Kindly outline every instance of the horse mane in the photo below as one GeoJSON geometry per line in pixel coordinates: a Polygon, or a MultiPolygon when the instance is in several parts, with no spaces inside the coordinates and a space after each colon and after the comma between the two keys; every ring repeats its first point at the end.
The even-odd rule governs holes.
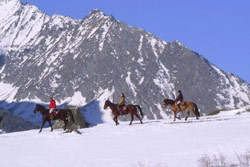
{"type": "Polygon", "coordinates": [[[104,102],[107,103],[109,104],[107,105],[118,105],[112,102],[108,99],[104,102]]]}
{"type": "Polygon", "coordinates": [[[108,98],[105,102],[112,103],[108,98]]]}
{"type": "Polygon", "coordinates": [[[40,108],[46,109],[43,105],[39,104],[35,104],[38,106],[36,107],[42,107],[40,108]]]}
{"type": "Polygon", "coordinates": [[[164,102],[168,104],[175,104],[175,101],[170,99],[164,99],[164,102]]]}

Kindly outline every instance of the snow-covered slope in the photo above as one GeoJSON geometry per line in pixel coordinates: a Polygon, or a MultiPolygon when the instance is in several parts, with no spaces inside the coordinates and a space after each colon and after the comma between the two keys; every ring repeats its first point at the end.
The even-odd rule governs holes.
{"type": "Polygon", "coordinates": [[[66,167],[71,166],[76,167],[101,167],[99,166],[108,167],[156,167],[163,166],[174,167],[178,166],[185,167],[195,167],[199,166],[198,160],[206,154],[210,156],[223,154],[225,158],[235,164],[238,162],[236,155],[244,154],[250,147],[250,135],[249,130],[250,112],[245,112],[245,108],[240,110],[227,112],[227,115],[221,115],[202,117],[199,121],[191,119],[186,123],[183,121],[178,121],[174,123],[169,119],[158,121],[153,120],[145,121],[142,126],[138,121],[130,127],[128,122],[122,122],[120,126],[115,126],[114,123],[104,123],[91,128],[80,129],[82,135],[71,133],[64,134],[60,129],[50,133],[49,128],[44,130],[41,134],[38,134],[38,130],[34,130],[16,133],[4,134],[0,134],[0,158],[1,166],[16,167],[22,167],[33,166],[46,167],[57,166],[66,167]]]}
{"type": "Polygon", "coordinates": [[[125,94],[127,102],[141,105],[145,114],[148,119],[158,119],[166,117],[166,113],[161,107],[164,98],[175,98],[177,89],[181,89],[184,94],[184,98],[195,102],[202,113],[208,113],[217,109],[226,109],[240,107],[250,103],[250,85],[233,74],[227,73],[210,63],[203,57],[187,48],[178,41],[166,42],[139,28],[132,27],[117,20],[112,16],[108,16],[99,10],[94,8],[83,20],[75,20],[68,17],[57,15],[49,16],[40,11],[37,7],[27,4],[23,4],[18,0],[0,0],[0,48],[5,51],[0,51],[0,108],[8,109],[12,112],[34,122],[38,119],[32,112],[35,103],[47,104],[51,95],[63,107],[68,104],[82,107],[82,113],[90,113],[97,122],[105,122],[111,119],[110,114],[103,110],[104,99],[110,98],[114,102],[118,101],[120,92],[125,94]]]}

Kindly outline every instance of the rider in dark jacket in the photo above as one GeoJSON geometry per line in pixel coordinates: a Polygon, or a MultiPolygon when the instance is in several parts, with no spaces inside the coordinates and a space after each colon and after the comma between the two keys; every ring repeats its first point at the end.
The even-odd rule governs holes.
{"type": "Polygon", "coordinates": [[[180,110],[180,105],[182,101],[183,103],[183,96],[181,90],[178,90],[178,95],[175,100],[175,103],[177,108],[177,112],[181,111],[180,110]]]}

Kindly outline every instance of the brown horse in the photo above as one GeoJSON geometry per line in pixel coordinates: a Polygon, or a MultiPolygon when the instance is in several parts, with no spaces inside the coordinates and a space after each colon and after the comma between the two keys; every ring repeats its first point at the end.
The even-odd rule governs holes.
{"type": "Polygon", "coordinates": [[[115,121],[116,125],[120,124],[118,122],[118,116],[121,115],[125,115],[130,114],[131,118],[131,121],[129,125],[132,125],[132,123],[134,119],[134,115],[140,120],[141,124],[143,124],[142,120],[143,116],[143,113],[140,106],[138,105],[133,105],[131,104],[127,105],[125,111],[121,114],[119,110],[118,109],[118,104],[115,104],[111,102],[108,100],[106,100],[104,105],[104,109],[108,109],[106,108],[109,107],[111,109],[112,113],[114,116],[113,120],[115,121]],[[137,108],[139,109],[141,116],[141,118],[137,113],[137,108]]]}
{"type": "MultiPolygon", "coordinates": [[[[50,125],[51,129],[51,133],[53,130],[53,126],[52,128],[51,120],[50,116],[49,109],[47,109],[41,105],[37,104],[34,110],[34,113],[37,113],[39,111],[42,115],[42,125],[40,130],[39,133],[41,132],[43,127],[45,123],[46,122],[48,121],[50,125]]],[[[64,130],[66,130],[67,125],[68,121],[67,116],[68,118],[68,114],[69,114],[72,121],[73,122],[75,122],[72,112],[70,109],[60,109],[57,115],[54,116],[53,120],[59,120],[57,119],[64,121],[64,130]]]]}
{"type": "MultiPolygon", "coordinates": [[[[187,101],[183,103],[185,104],[180,106],[180,111],[178,112],[182,112],[187,110],[187,117],[186,115],[185,120],[187,120],[190,115],[190,111],[192,111],[196,117],[196,119],[199,119],[200,115],[199,110],[198,112],[198,108],[196,104],[190,101],[187,101]]],[[[173,100],[168,99],[164,99],[164,101],[162,105],[163,108],[167,107],[169,104],[171,109],[174,113],[174,121],[176,120],[177,116],[177,106],[175,105],[175,101],[173,100]]]]}

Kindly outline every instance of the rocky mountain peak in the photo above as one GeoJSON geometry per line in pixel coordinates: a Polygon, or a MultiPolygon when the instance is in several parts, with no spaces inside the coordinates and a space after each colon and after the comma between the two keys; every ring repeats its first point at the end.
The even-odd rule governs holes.
{"type": "Polygon", "coordinates": [[[88,14],[93,15],[97,14],[101,15],[105,15],[102,11],[96,8],[97,9],[94,9],[88,14]]]}
{"type": "MultiPolygon", "coordinates": [[[[101,118],[110,116],[103,108],[103,104],[106,98],[110,97],[113,102],[118,102],[120,92],[125,92],[127,103],[140,104],[148,119],[154,119],[163,118],[167,115],[161,104],[164,98],[175,98],[177,89],[183,90],[185,100],[195,101],[201,112],[206,113],[219,109],[240,107],[250,102],[250,88],[249,84],[241,80],[236,76],[230,75],[213,65],[200,55],[184,46],[178,40],[170,43],[157,38],[152,34],[117,21],[111,16],[106,15],[98,9],[93,10],[81,21],[58,15],[49,16],[37,10],[16,10],[0,16],[0,48],[8,48],[9,52],[8,58],[1,58],[0,63],[0,106],[11,108],[13,113],[24,116],[31,119],[35,119],[31,112],[25,112],[18,104],[29,106],[23,101],[47,103],[50,96],[54,97],[59,104],[72,104],[83,108],[84,112],[97,112],[101,118]]],[[[0,13],[4,8],[0,7],[0,13]]]]}
{"type": "Polygon", "coordinates": [[[85,18],[84,16],[84,19],[88,19],[99,20],[105,17],[106,16],[101,10],[97,9],[93,9],[85,18]]]}

